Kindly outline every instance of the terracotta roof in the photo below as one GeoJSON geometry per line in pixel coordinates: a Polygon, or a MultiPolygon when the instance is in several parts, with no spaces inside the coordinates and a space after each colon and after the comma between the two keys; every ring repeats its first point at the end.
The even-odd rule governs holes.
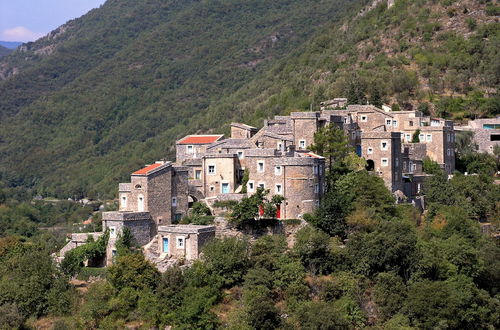
{"type": "Polygon", "coordinates": [[[311,152],[307,153],[305,155],[306,157],[315,158],[321,159],[325,158],[321,156],[311,152]]]}
{"type": "Polygon", "coordinates": [[[223,137],[223,135],[190,135],[178,141],[178,144],[209,144],[217,141],[223,137]]]}
{"type": "Polygon", "coordinates": [[[132,175],[145,175],[149,173],[151,171],[163,165],[164,164],[159,163],[155,163],[155,164],[150,165],[143,168],[139,170],[132,173],[132,175]]]}

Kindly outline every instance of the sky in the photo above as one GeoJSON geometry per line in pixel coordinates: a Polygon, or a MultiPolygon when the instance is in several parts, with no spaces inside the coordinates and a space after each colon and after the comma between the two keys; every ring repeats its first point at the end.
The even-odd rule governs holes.
{"type": "Polygon", "coordinates": [[[106,1],[104,0],[0,0],[0,41],[19,41],[23,42],[34,41],[63,24],[72,19],[82,16],[90,10],[98,7],[106,1]]]}

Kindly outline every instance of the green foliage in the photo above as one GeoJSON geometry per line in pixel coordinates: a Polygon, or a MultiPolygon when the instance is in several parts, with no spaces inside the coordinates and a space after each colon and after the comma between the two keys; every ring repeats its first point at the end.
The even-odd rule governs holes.
{"type": "Polygon", "coordinates": [[[275,195],[270,199],[266,196],[269,194],[269,190],[264,190],[263,188],[259,187],[255,193],[249,197],[245,197],[238,203],[233,206],[230,216],[230,223],[238,228],[243,228],[248,226],[255,227],[266,224],[266,222],[258,220],[261,216],[261,210],[264,211],[262,215],[264,220],[269,219],[276,219],[277,207],[280,204],[285,200],[283,196],[279,195],[275,195]]]}
{"type": "Polygon", "coordinates": [[[310,226],[307,226],[297,232],[296,237],[296,241],[293,252],[300,260],[306,269],[314,274],[327,273],[331,267],[331,260],[330,237],[323,232],[310,226]]]}
{"type": "Polygon", "coordinates": [[[223,286],[230,286],[240,282],[249,263],[249,253],[248,242],[237,238],[224,238],[210,241],[203,249],[204,258],[207,271],[218,276],[222,281],[223,286]]]}
{"type": "Polygon", "coordinates": [[[391,273],[379,273],[376,278],[376,284],[374,288],[374,299],[378,307],[383,320],[389,320],[399,312],[406,298],[406,293],[407,289],[402,278],[391,273]]]}
{"type": "Polygon", "coordinates": [[[344,314],[335,306],[331,303],[319,301],[320,302],[311,302],[304,302],[297,310],[294,316],[297,323],[301,325],[301,328],[306,329],[339,329],[348,328],[349,324],[344,314]]]}
{"type": "Polygon", "coordinates": [[[353,269],[358,273],[368,276],[373,277],[382,272],[394,272],[406,280],[408,280],[415,268],[418,255],[417,244],[417,238],[414,230],[410,225],[397,221],[395,222],[383,221],[374,232],[368,233],[358,233],[352,236],[347,244],[348,254],[350,256],[353,269]]]}
{"type": "Polygon", "coordinates": [[[134,249],[138,247],[134,237],[132,233],[128,227],[123,227],[123,228],[120,234],[119,234],[115,244],[117,253],[117,256],[123,256],[132,253],[134,249]]]}
{"type": "Polygon", "coordinates": [[[420,141],[420,140],[419,136],[421,131],[419,130],[421,129],[418,129],[413,133],[411,142],[414,143],[419,143],[420,141]]]}
{"type": "Polygon", "coordinates": [[[214,218],[211,214],[210,208],[205,204],[201,202],[195,202],[192,207],[191,212],[188,216],[184,217],[181,221],[182,225],[183,224],[208,225],[213,223],[214,218]]]}
{"type": "Polygon", "coordinates": [[[249,169],[247,168],[245,168],[244,173],[241,184],[242,187],[241,192],[242,194],[247,193],[247,187],[249,179],[249,169]]]}
{"type": "Polygon", "coordinates": [[[321,129],[314,134],[314,143],[308,148],[312,151],[326,158],[328,167],[331,175],[335,171],[345,171],[346,166],[345,161],[346,157],[352,152],[352,147],[349,146],[347,138],[344,131],[332,125],[330,125],[321,129]]]}
{"type": "Polygon", "coordinates": [[[489,178],[477,175],[465,176],[457,173],[450,181],[444,175],[436,175],[426,180],[425,187],[425,193],[429,208],[432,211],[435,204],[460,207],[460,210],[455,214],[462,212],[465,217],[469,216],[475,219],[494,219],[498,213],[498,206],[496,202],[499,200],[500,192],[498,185],[494,185],[489,178]]]}
{"type": "Polygon", "coordinates": [[[70,275],[74,275],[79,272],[84,262],[88,260],[91,261],[102,258],[106,255],[106,249],[109,237],[109,232],[107,231],[95,241],[93,239],[90,235],[86,244],[77,247],[65,253],[62,263],[61,261],[61,268],[65,274],[70,275]]]}
{"type": "Polygon", "coordinates": [[[442,175],[442,170],[438,163],[435,161],[434,161],[427,156],[423,158],[423,171],[428,174],[435,175],[442,175]]]}
{"type": "Polygon", "coordinates": [[[0,323],[5,328],[21,326],[29,317],[40,317],[48,314],[61,315],[68,313],[72,307],[74,294],[68,283],[68,279],[57,268],[48,250],[40,246],[7,239],[0,239],[1,252],[0,257],[0,301],[0,308],[4,313],[0,319],[0,323]]]}
{"type": "Polygon", "coordinates": [[[108,278],[111,284],[116,288],[120,290],[126,287],[141,290],[147,289],[154,290],[158,285],[160,274],[154,265],[147,261],[142,254],[138,253],[133,254],[128,254],[117,258],[113,265],[108,270],[108,278]]]}

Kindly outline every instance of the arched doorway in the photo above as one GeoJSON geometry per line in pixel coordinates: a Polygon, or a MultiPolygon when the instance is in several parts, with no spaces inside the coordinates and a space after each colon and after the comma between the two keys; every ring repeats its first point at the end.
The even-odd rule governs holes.
{"type": "Polygon", "coordinates": [[[371,160],[367,160],[366,170],[369,171],[373,171],[375,167],[375,165],[374,161],[370,159],[371,160]]]}

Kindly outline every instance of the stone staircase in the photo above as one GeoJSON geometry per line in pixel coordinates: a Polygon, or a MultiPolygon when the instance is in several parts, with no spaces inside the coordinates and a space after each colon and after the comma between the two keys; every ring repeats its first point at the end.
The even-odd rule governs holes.
{"type": "Polygon", "coordinates": [[[143,251],[145,258],[156,266],[160,272],[165,272],[168,268],[173,266],[179,262],[179,260],[172,258],[167,255],[161,253],[160,248],[158,244],[158,236],[155,236],[148,244],[143,247],[143,251]]]}

